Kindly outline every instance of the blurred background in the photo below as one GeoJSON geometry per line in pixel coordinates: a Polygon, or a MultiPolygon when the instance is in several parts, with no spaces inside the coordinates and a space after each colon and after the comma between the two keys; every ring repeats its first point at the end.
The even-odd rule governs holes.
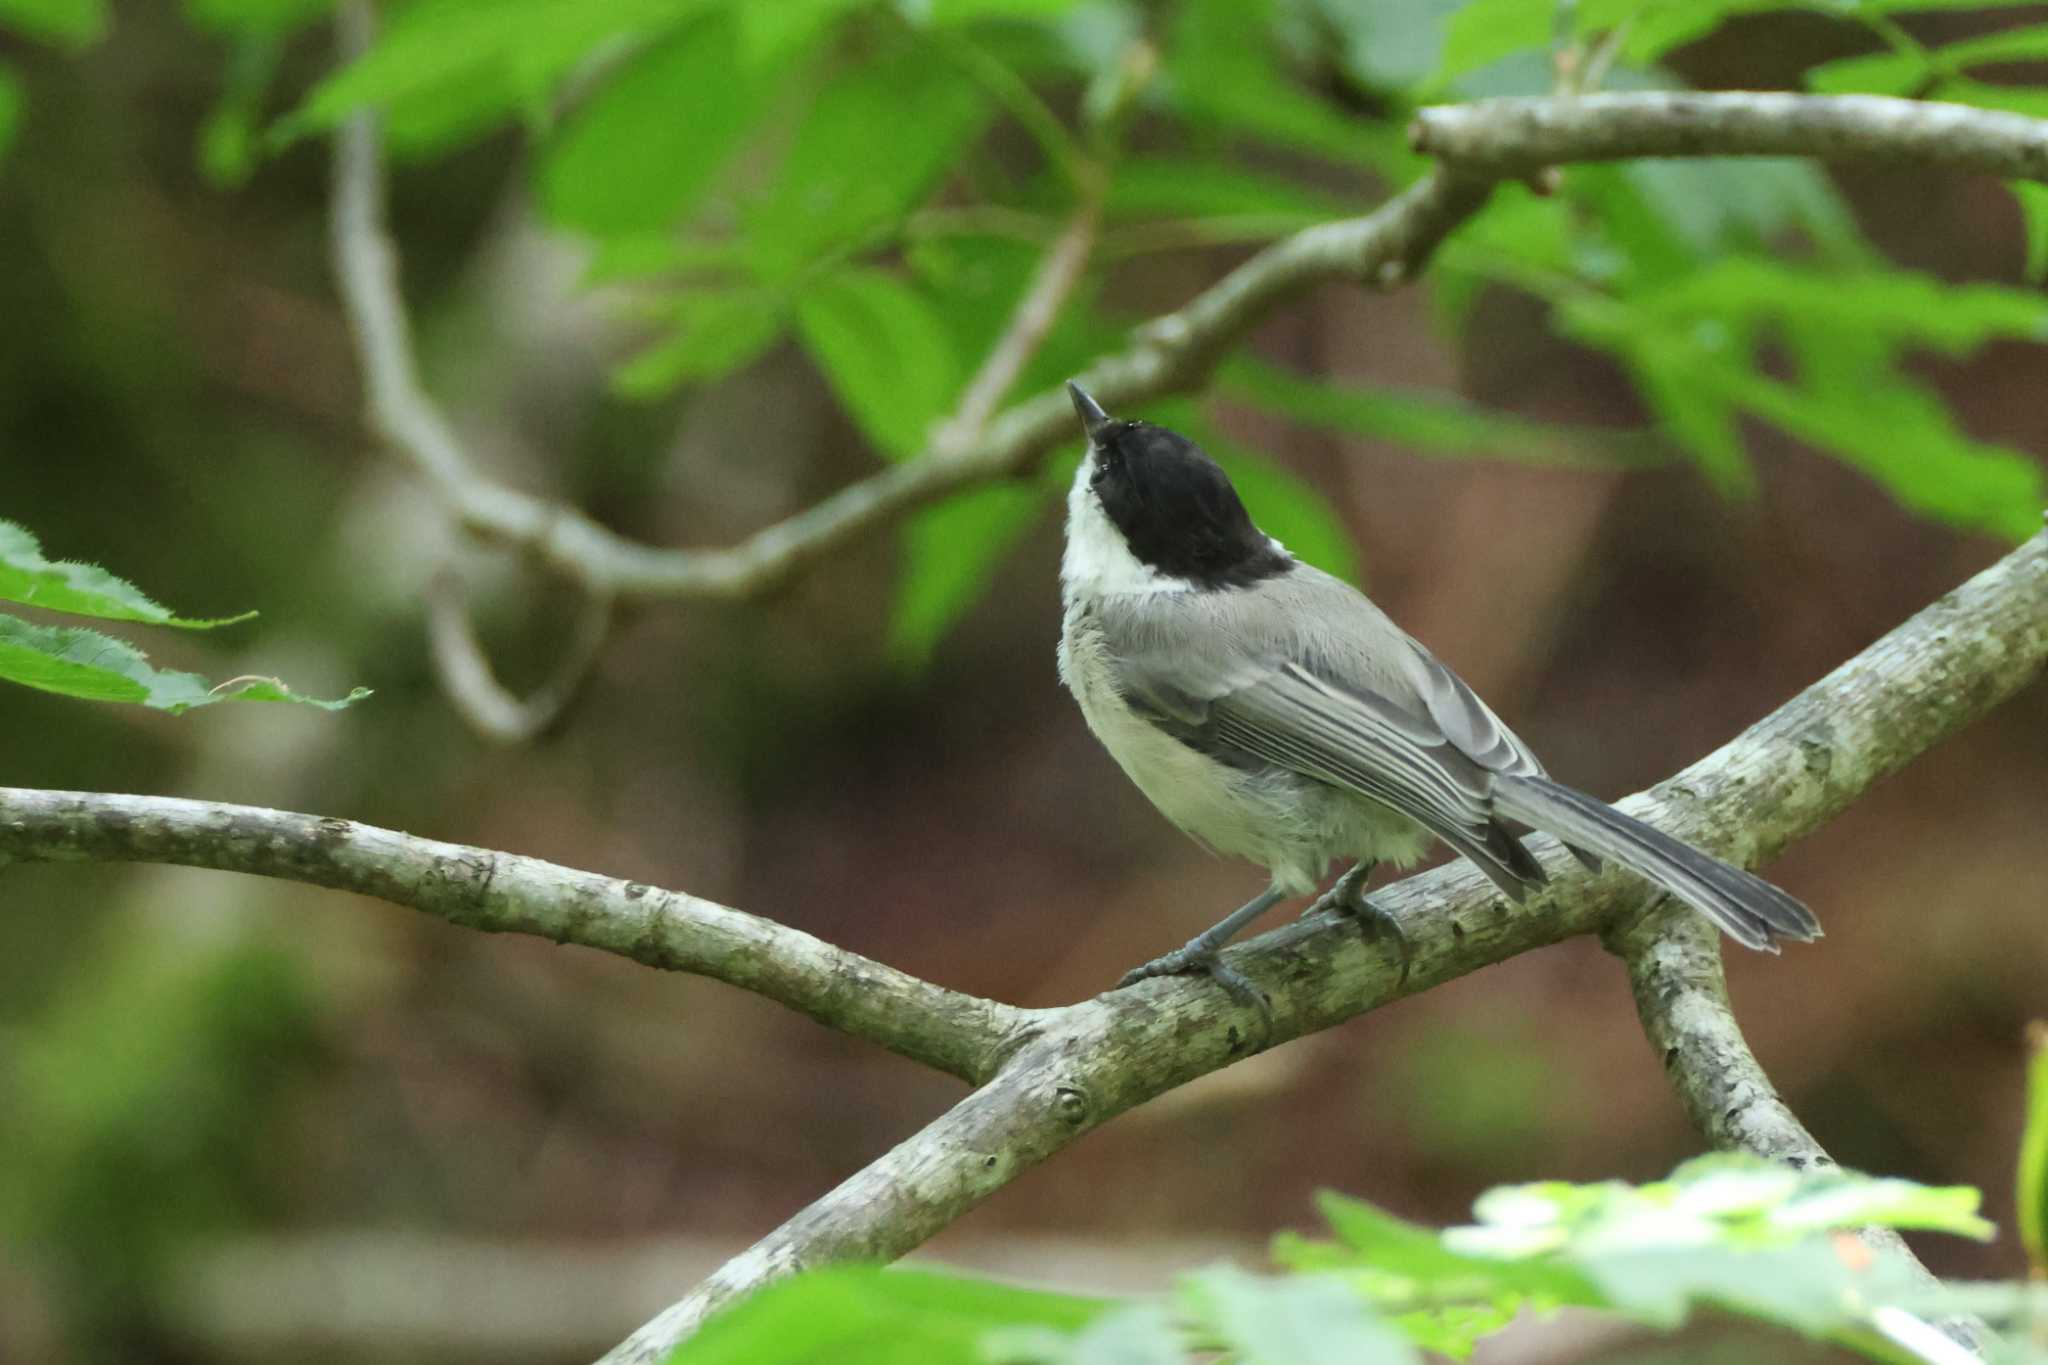
{"type": "MultiPolygon", "coordinates": [[[[616,263],[636,244],[710,240],[776,194],[775,147],[814,148],[801,103],[847,73],[995,61],[1076,131],[1103,70],[1142,44],[1161,64],[1118,128],[1132,172],[1076,308],[1015,392],[1030,393],[1196,293],[1292,222],[1365,211],[1407,174],[1398,129],[1415,100],[1552,85],[1573,32],[1506,62],[1451,71],[1452,5],[1258,5],[1240,44],[1216,5],[998,5],[952,28],[893,7],[839,5],[789,43],[797,110],[688,201],[595,210],[559,148],[654,35],[606,33],[514,98],[459,107],[446,72],[405,93],[335,87],[323,3],[43,5],[1,2],[0,513],[192,615],[262,614],[207,638],[137,638],[162,663],[376,695],[347,711],[224,706],[178,717],[9,689],[0,695],[0,779],[14,785],[174,794],[338,815],[678,888],[790,924],[950,987],[1033,1006],[1084,998],[1249,896],[1261,874],[1213,860],[1165,824],[1100,751],[1056,681],[1058,494],[1079,442],[982,510],[871,536],[764,601],[628,605],[574,707],[532,744],[496,746],[466,728],[437,683],[422,622],[425,584],[452,565],[508,687],[537,686],[571,647],[578,597],[530,563],[465,542],[406,463],[373,440],[326,252],[327,125],[362,103],[394,108],[393,220],[428,382],[487,471],[656,545],[725,545],[863,476],[889,454],[808,306],[815,273],[773,295],[798,318],[715,362],[647,366],[718,290],[616,263]],[[1291,99],[1357,131],[1364,153],[1345,164],[1291,99]]],[[[0,1359],[21,1360],[585,1358],[958,1097],[961,1086],[735,990],[541,942],[479,936],[385,904],[266,881],[154,867],[26,866],[0,875],[0,1359]]],[[[1960,347],[1829,317],[1747,322],[1756,372],[1821,394],[1817,345],[1856,353],[1849,387],[1905,464],[1800,440],[1735,408],[1686,407],[1626,345],[1557,323],[1575,288],[1632,301],[1742,259],[2031,293],[2024,208],[1996,181],[1916,170],[1714,166],[1687,175],[1575,170],[1550,202],[1508,192],[1422,292],[1319,287],[1256,330],[1254,381],[1133,413],[1193,425],[1243,475],[1256,512],[1348,573],[1489,699],[1568,782],[1616,798],[1692,761],[2005,551],[2036,515],[2048,428],[2042,348],[1989,327],[1960,347]],[[1348,395],[1347,416],[1314,424],[1274,399],[1276,367],[1348,395]],[[1576,236],[1556,291],[1529,264],[1556,219],[1576,236]],[[1403,403],[1456,418],[1449,436],[1395,439],[1403,403]]],[[[1592,941],[1524,957],[1211,1077],[1125,1117],[1001,1193],[930,1248],[936,1257],[1078,1287],[1149,1287],[1218,1254],[1255,1262],[1275,1229],[1314,1226],[1313,1191],[1333,1187],[1428,1222],[1459,1222],[1486,1186],[1541,1177],[1651,1179],[1700,1147],[1635,1024],[1622,969],[1592,941]]],[[[2048,1002],[2048,692],[2036,689],[1886,783],[1770,870],[1827,923],[1820,946],[1729,961],[1737,1013],[1790,1105],[1846,1166],[1980,1188],[2003,1222],[2020,1119],[2021,1025],[2048,1002]]],[[[947,326],[985,278],[1021,282],[1037,248],[944,215],[1060,219],[1021,103],[996,101],[871,228],[837,227],[869,271],[908,279],[947,326]]],[[[1607,82],[1791,88],[1882,49],[1857,25],[1807,14],[1716,15],[1646,54],[1621,44],[1607,82]]],[[[1907,17],[1921,51],[2038,24],[2033,10],[1907,17]]],[[[885,106],[835,154],[864,175],[920,155],[885,106]]],[[[1566,1324],[1485,1348],[1493,1360],[1569,1358],[1619,1349],[1566,1324]]],[[[662,183],[669,150],[623,133],[589,184],[662,183]]],[[[1938,1272],[2011,1276],[2022,1264],[2009,1232],[1992,1245],[1929,1244],[1938,1272]]],[[[2036,69],[2015,66],[1938,93],[2019,104],[2036,69]]]]}

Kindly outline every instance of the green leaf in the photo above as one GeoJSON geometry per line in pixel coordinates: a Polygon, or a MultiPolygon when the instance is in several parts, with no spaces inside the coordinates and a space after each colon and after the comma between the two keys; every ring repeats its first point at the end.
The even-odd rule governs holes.
{"type": "Polygon", "coordinates": [[[192,629],[207,629],[251,619],[255,611],[224,618],[184,619],[148,598],[135,586],[94,565],[46,560],[34,535],[16,523],[0,520],[0,600],[56,611],[109,620],[130,621],[192,629]]]}
{"type": "Polygon", "coordinates": [[[650,399],[663,396],[682,384],[718,378],[751,364],[779,337],[787,321],[786,305],[780,297],[754,288],[718,291],[690,291],[673,300],[674,325],[669,334],[639,352],[612,372],[613,391],[627,398],[650,399]]]}
{"type": "Polygon", "coordinates": [[[827,252],[855,249],[916,205],[944,173],[955,166],[989,121],[988,99],[968,75],[913,48],[844,69],[823,87],[807,111],[768,195],[749,205],[745,216],[756,269],[764,280],[785,280],[827,252]]]}
{"type": "Polygon", "coordinates": [[[1661,454],[1638,434],[1559,426],[1500,413],[1436,392],[1346,386],[1297,376],[1246,356],[1223,365],[1218,377],[1225,391],[1299,422],[1377,440],[1390,441],[1423,452],[1465,457],[1487,457],[1540,465],[1604,468],[1620,463],[1649,463],[1661,454]]]}
{"type": "Polygon", "coordinates": [[[1700,383],[1685,357],[1646,347],[1629,356],[1629,369],[1641,395],[1661,431],[1690,456],[1711,484],[1725,497],[1747,497],[1756,493],[1756,474],[1741,437],[1737,410],[1724,394],[1700,383]]]}
{"type": "Polygon", "coordinates": [[[1189,0],[1179,8],[1166,69],[1175,102],[1190,116],[1279,145],[1349,163],[1372,161],[1374,148],[1366,123],[1342,113],[1298,84],[1283,70],[1274,37],[1273,0],[1189,0]]]}
{"type": "Polygon", "coordinates": [[[1440,61],[1433,80],[1440,85],[1519,51],[1547,50],[1554,37],[1557,20],[1557,0],[1470,0],[1452,16],[1445,33],[1440,61]]]}
{"type": "Polygon", "coordinates": [[[1007,1327],[1046,1327],[1063,1333],[1078,1330],[1105,1311],[1106,1300],[1017,1288],[991,1282],[922,1270],[838,1266],[809,1271],[763,1289],[717,1315],[667,1357],[669,1365],[811,1365],[828,1361],[875,1365],[983,1365],[982,1341],[986,1335],[1007,1327]]]}
{"type": "Polygon", "coordinates": [[[1257,172],[1225,159],[1162,155],[1137,156],[1119,163],[1108,194],[1107,209],[1112,218],[1145,217],[1191,218],[1204,216],[1261,214],[1315,221],[1357,211],[1346,200],[1319,189],[1275,175],[1257,172]]]}
{"type": "Polygon", "coordinates": [[[1140,1301],[1105,1312],[1072,1335],[1034,1330],[1028,1340],[1014,1329],[997,1331],[982,1338],[985,1365],[1008,1365],[1012,1360],[1037,1365],[1185,1365],[1187,1358],[1179,1332],[1166,1308],[1159,1303],[1140,1301]]]}
{"type": "Polygon", "coordinates": [[[994,484],[950,498],[915,514],[903,530],[903,565],[889,627],[889,651],[899,666],[915,670],[926,666],[943,635],[983,595],[997,566],[1042,514],[1048,497],[1043,489],[1026,484],[994,484]]]}
{"type": "Polygon", "coordinates": [[[276,33],[260,31],[231,37],[232,45],[222,96],[199,129],[198,161],[203,174],[216,187],[235,188],[247,182],[259,159],[260,125],[264,101],[277,72],[285,44],[276,33]]]}
{"type": "Polygon", "coordinates": [[[2012,181],[2007,184],[2014,195],[2021,212],[2025,237],[2024,277],[2031,283],[2038,285],[2048,276],[2048,185],[2033,181],[2012,181]]]}
{"type": "Polygon", "coordinates": [[[771,3],[748,3],[737,6],[741,55],[752,64],[773,63],[809,45],[847,15],[871,4],[873,0],[775,0],[771,3]]]}
{"type": "Polygon", "coordinates": [[[516,112],[538,109],[567,74],[602,45],[648,40],[710,6],[713,0],[614,0],[595,6],[577,0],[422,0],[396,12],[366,54],[319,83],[296,110],[273,126],[272,139],[286,140],[332,129],[361,107],[386,109],[390,138],[400,149],[414,152],[442,148],[483,132],[516,112]]]}
{"type": "Polygon", "coordinates": [[[24,103],[24,97],[19,80],[8,66],[0,65],[0,160],[4,160],[19,130],[24,103]]]}
{"type": "Polygon", "coordinates": [[[2016,1182],[2017,1222],[2020,1239],[2036,1278],[2048,1278],[2048,1024],[2038,1022],[2029,1027],[2026,1106],[2016,1182]]]}
{"type": "Polygon", "coordinates": [[[1902,96],[1911,94],[1933,74],[1928,65],[1918,54],[1886,51],[1821,63],[1805,72],[1805,83],[1809,90],[1819,93],[1872,93],[1902,96]]]}
{"type": "Polygon", "coordinates": [[[921,10],[926,21],[934,25],[967,23],[987,19],[1051,20],[1065,16],[1083,7],[1083,0],[912,0],[905,7],[914,13],[921,10]]]}
{"type": "Polygon", "coordinates": [[[808,352],[862,431],[882,454],[899,460],[923,449],[933,424],[947,408],[963,380],[951,335],[935,304],[896,275],[874,268],[854,268],[838,273],[804,291],[797,306],[798,332],[808,352]]]}
{"type": "Polygon", "coordinates": [[[755,123],[779,75],[740,61],[733,16],[724,11],[692,24],[641,53],[616,72],[548,138],[537,168],[538,198],[550,218],[560,226],[600,235],[646,232],[669,227],[691,209],[755,123]]]}
{"type": "Polygon", "coordinates": [[[1223,1265],[1187,1278],[1181,1297],[1191,1305],[1192,1316],[1246,1365],[1419,1365],[1419,1357],[1407,1340],[1382,1320],[1344,1282],[1332,1276],[1312,1275],[1281,1278],[1256,1277],[1223,1265]]]}
{"type": "Polygon", "coordinates": [[[1582,36],[1611,30],[1626,22],[1621,51],[1630,62],[1640,66],[1653,63],[1673,49],[1709,35],[1730,17],[1785,8],[1784,0],[1581,0],[1576,9],[1575,30],[1582,36]]]}
{"type": "Polygon", "coordinates": [[[0,0],[0,26],[10,26],[33,38],[61,45],[75,51],[91,46],[103,37],[109,20],[109,8],[106,0],[0,0]]]}
{"type": "Polygon", "coordinates": [[[298,694],[276,679],[243,677],[216,685],[193,673],[154,670],[141,652],[125,642],[89,629],[37,625],[0,613],[0,678],[49,692],[90,700],[130,702],[176,713],[226,700],[290,701],[335,710],[371,695],[359,687],[340,700],[322,700],[298,694]]]}
{"type": "Polygon", "coordinates": [[[185,0],[185,14],[195,26],[223,35],[241,37],[277,37],[303,28],[334,9],[335,0],[185,0]]]}

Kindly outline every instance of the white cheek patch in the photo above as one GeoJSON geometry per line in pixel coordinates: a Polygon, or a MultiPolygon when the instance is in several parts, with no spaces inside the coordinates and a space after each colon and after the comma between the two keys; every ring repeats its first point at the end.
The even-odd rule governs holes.
{"type": "Polygon", "coordinates": [[[1170,594],[1191,591],[1193,585],[1186,580],[1164,574],[1139,560],[1130,550],[1120,530],[1108,516],[1088,481],[1095,460],[1092,453],[1080,464],[1069,493],[1066,542],[1060,575],[1066,597],[1170,594]]]}

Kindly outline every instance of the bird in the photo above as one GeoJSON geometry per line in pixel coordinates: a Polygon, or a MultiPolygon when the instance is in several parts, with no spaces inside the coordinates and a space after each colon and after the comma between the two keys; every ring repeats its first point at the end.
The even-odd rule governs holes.
{"type": "Polygon", "coordinates": [[[1549,832],[1593,871],[1607,858],[1688,905],[1747,948],[1776,952],[1779,940],[1811,942],[1823,932],[1813,912],[1785,891],[1550,778],[1534,752],[1451,670],[1355,587],[1296,558],[1255,524],[1224,470],[1191,439],[1150,422],[1112,418],[1077,382],[1066,385],[1088,442],[1067,497],[1058,670],[1093,735],[1165,818],[1211,850],[1266,868],[1268,889],[1190,941],[1127,972],[1118,987],[1158,976],[1206,974],[1243,1002],[1265,1008],[1265,997],[1219,954],[1233,936],[1282,900],[1313,892],[1338,860],[1356,861],[1308,911],[1339,910],[1395,935],[1405,978],[1409,948],[1397,918],[1375,906],[1363,890],[1376,864],[1410,865],[1437,839],[1471,862],[1516,904],[1548,880],[1519,831],[1549,832]]]}

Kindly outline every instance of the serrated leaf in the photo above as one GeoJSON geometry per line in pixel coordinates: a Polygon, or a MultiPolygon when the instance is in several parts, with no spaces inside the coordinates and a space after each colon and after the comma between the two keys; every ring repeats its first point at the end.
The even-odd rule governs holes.
{"type": "Polygon", "coordinates": [[[633,58],[558,126],[545,145],[537,167],[538,198],[556,224],[596,235],[643,233],[669,227],[691,209],[755,123],[781,71],[739,61],[735,23],[730,13],[721,12],[689,25],[633,58]]]}
{"type": "Polygon", "coordinates": [[[0,599],[43,609],[108,620],[127,621],[203,630],[251,619],[254,611],[226,618],[184,619],[148,598],[136,586],[92,564],[46,560],[34,535],[16,523],[0,519],[0,599]]]}
{"type": "Polygon", "coordinates": [[[1238,1360],[1250,1365],[1419,1365],[1419,1357],[1407,1340],[1377,1316],[1359,1296],[1336,1277],[1313,1275],[1279,1278],[1256,1277],[1226,1266],[1202,1272],[1185,1281],[1182,1294],[1199,1322],[1238,1360]]]}
{"type": "Polygon", "coordinates": [[[880,269],[858,268],[843,271],[803,291],[797,306],[798,332],[809,354],[858,425],[880,453],[900,460],[924,447],[933,423],[945,412],[963,380],[950,331],[933,302],[898,277],[880,269]]]}
{"type": "Polygon", "coordinates": [[[667,336],[647,346],[615,369],[611,377],[612,390],[625,398],[646,399],[661,397],[682,384],[718,378],[750,364],[777,340],[787,322],[786,304],[779,297],[753,288],[717,291],[692,291],[674,300],[674,326],[667,336]]]}
{"type": "Polygon", "coordinates": [[[32,38],[61,45],[75,51],[91,46],[103,37],[109,20],[109,10],[106,0],[0,0],[0,26],[12,27],[32,38]]]}
{"type": "Polygon", "coordinates": [[[903,561],[889,626],[889,651],[898,665],[910,669],[925,667],[943,635],[983,595],[996,568],[1043,513],[1048,499],[1044,490],[1027,484],[994,484],[962,494],[917,512],[903,530],[903,561]]]}
{"type": "Polygon", "coordinates": [[[1433,79],[1442,84],[1522,50],[1547,50],[1554,36],[1557,19],[1557,0],[1470,0],[1452,16],[1446,28],[1440,61],[1433,79]]]}
{"type": "Polygon", "coordinates": [[[971,1278],[912,1269],[888,1270],[866,1266],[835,1266],[808,1271],[763,1289],[711,1318],[666,1357],[670,1365],[811,1365],[826,1361],[855,1361],[873,1365],[982,1365],[982,1338],[1006,1327],[1045,1327],[1064,1332],[1078,1330],[1105,1311],[1106,1300],[1024,1289],[971,1278]]]}
{"type": "Polygon", "coordinates": [[[748,206],[745,214],[756,270],[765,281],[787,279],[825,253],[859,246],[915,206],[979,135],[990,117],[987,97],[968,75],[919,51],[902,51],[843,70],[822,88],[806,114],[768,194],[748,206]]]}
{"type": "Polygon", "coordinates": [[[2028,1053],[2025,1115],[2016,1180],[2017,1224],[2021,1243],[2037,1279],[2048,1280],[2048,1025],[2037,1022],[2029,1027],[2027,1038],[2028,1053]]]}
{"type": "Polygon", "coordinates": [[[296,693],[275,678],[240,677],[217,685],[196,674],[154,669],[142,652],[121,640],[84,628],[42,626],[0,613],[0,678],[45,691],[87,700],[129,702],[176,713],[228,700],[285,701],[337,710],[371,694],[360,687],[339,700],[323,700],[296,693]]]}
{"type": "Polygon", "coordinates": [[[1296,376],[1246,356],[1224,364],[1217,377],[1225,391],[1296,421],[1367,438],[1398,443],[1420,452],[1501,459],[1537,465],[1606,468],[1622,463],[1649,463],[1661,459],[1661,453],[1637,434],[1560,426],[1497,412],[1439,392],[1342,385],[1296,376]]]}

